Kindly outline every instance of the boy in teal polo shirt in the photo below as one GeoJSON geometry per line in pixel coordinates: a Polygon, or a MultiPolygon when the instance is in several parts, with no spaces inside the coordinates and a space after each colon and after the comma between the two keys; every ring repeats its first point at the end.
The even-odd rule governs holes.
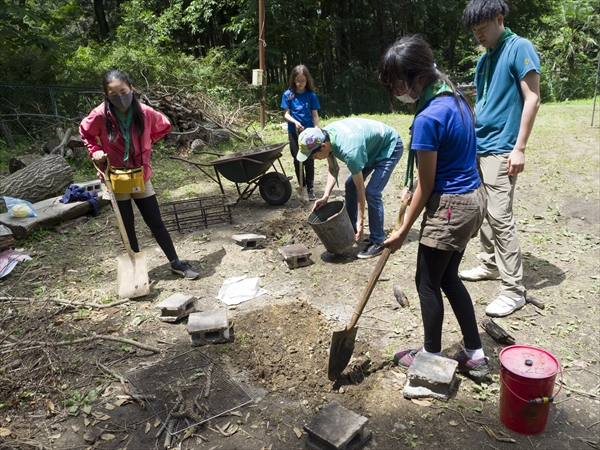
{"type": "Polygon", "coordinates": [[[496,317],[506,316],[525,305],[525,289],[522,282],[523,274],[522,258],[512,208],[517,177],[524,169],[526,144],[531,132],[540,103],[539,85],[540,81],[540,58],[530,41],[516,35],[503,25],[508,12],[508,7],[503,0],[470,0],[463,15],[463,25],[472,30],[479,43],[486,48],[486,52],[480,59],[476,68],[475,84],[477,88],[476,107],[476,124],[478,164],[483,184],[486,191],[488,208],[486,218],[480,230],[480,265],[473,269],[461,271],[458,275],[463,279],[473,281],[501,278],[500,296],[487,306],[486,314],[496,317]]]}
{"type": "Polygon", "coordinates": [[[334,122],[321,129],[317,128],[307,128],[299,135],[299,151],[296,158],[302,162],[310,158],[317,159],[326,159],[328,163],[328,178],[323,197],[315,202],[313,210],[317,210],[327,204],[328,198],[336,183],[339,170],[338,159],[346,164],[351,173],[345,183],[345,197],[346,207],[356,233],[355,240],[359,241],[363,234],[363,220],[366,202],[368,205],[369,228],[370,232],[369,243],[358,255],[359,258],[370,258],[381,254],[384,248],[384,211],[382,193],[403,152],[403,142],[395,130],[383,123],[368,119],[350,118],[334,122]],[[365,180],[370,176],[369,183],[365,186],[365,180]]]}

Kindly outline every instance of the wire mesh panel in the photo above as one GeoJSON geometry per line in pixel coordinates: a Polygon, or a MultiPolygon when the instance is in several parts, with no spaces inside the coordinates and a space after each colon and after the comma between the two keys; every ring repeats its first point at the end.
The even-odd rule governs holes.
{"type": "Polygon", "coordinates": [[[239,386],[231,378],[213,359],[195,349],[188,352],[145,368],[133,370],[125,374],[134,387],[141,393],[152,410],[170,433],[175,434],[252,402],[251,397],[239,386]]]}
{"type": "Polygon", "coordinates": [[[225,196],[213,196],[166,203],[161,203],[161,214],[167,230],[172,231],[192,231],[198,228],[206,228],[212,225],[220,223],[232,223],[231,204],[225,196]]]}

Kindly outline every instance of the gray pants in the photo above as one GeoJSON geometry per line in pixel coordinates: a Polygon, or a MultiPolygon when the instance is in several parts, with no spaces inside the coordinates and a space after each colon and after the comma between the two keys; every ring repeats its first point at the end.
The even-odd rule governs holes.
{"type": "Polygon", "coordinates": [[[522,256],[513,214],[513,199],[517,176],[509,177],[507,171],[507,161],[510,153],[503,154],[481,155],[477,158],[480,173],[487,197],[487,213],[480,230],[480,257],[483,266],[491,270],[498,270],[501,278],[501,286],[500,295],[512,297],[520,297],[524,295],[525,289],[522,283],[523,271],[522,256]]]}

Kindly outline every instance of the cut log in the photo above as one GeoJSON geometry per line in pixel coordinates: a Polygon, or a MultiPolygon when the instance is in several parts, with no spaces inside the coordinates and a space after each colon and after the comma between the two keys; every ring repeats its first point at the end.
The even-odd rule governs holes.
{"type": "Polygon", "coordinates": [[[13,246],[15,242],[15,237],[10,229],[0,224],[0,252],[1,252],[13,246]]]}
{"type": "Polygon", "coordinates": [[[509,334],[501,327],[492,320],[485,318],[481,322],[482,328],[497,342],[510,345],[514,345],[516,341],[515,341],[514,337],[509,334]]]}
{"type": "MultiPolygon", "coordinates": [[[[64,204],[58,201],[63,197],[61,196],[41,201],[33,204],[38,217],[14,218],[8,213],[0,214],[0,225],[3,225],[10,229],[16,238],[24,238],[29,236],[36,231],[44,227],[57,225],[62,222],[76,218],[92,212],[94,207],[87,201],[75,202],[64,204]]],[[[109,201],[101,199],[99,194],[98,199],[99,207],[109,204],[109,201]]]]}
{"type": "Polygon", "coordinates": [[[526,302],[532,304],[536,307],[540,309],[545,309],[545,304],[541,301],[526,291],[524,295],[525,295],[526,302]]]}
{"type": "Polygon", "coordinates": [[[19,170],[24,168],[41,159],[42,159],[42,155],[36,154],[26,154],[10,158],[9,163],[9,173],[12,174],[19,170]]]}
{"type": "Polygon", "coordinates": [[[74,175],[74,170],[62,156],[58,155],[48,155],[43,158],[20,170],[0,180],[0,196],[6,196],[29,201],[33,203],[59,195],[63,195],[67,187],[73,183],[74,175]]]}

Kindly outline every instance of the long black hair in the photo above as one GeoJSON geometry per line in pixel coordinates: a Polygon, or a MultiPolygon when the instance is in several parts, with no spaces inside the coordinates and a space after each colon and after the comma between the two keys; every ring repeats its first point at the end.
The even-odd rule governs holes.
{"type": "Polygon", "coordinates": [[[462,112],[460,98],[464,99],[473,117],[474,113],[473,108],[467,97],[461,94],[445,73],[437,69],[431,49],[427,43],[418,35],[404,37],[397,41],[388,48],[380,61],[377,74],[379,81],[393,96],[404,82],[408,88],[417,80],[423,87],[441,78],[452,90],[455,100],[462,112]]]}
{"type": "MultiPolygon", "coordinates": [[[[119,70],[111,70],[105,74],[102,80],[102,87],[104,94],[104,103],[105,107],[104,118],[106,128],[109,139],[111,142],[116,140],[118,136],[118,130],[115,130],[113,123],[108,113],[109,110],[114,117],[116,117],[115,110],[115,106],[109,101],[108,97],[107,86],[115,80],[119,80],[127,84],[130,89],[133,89],[130,81],[126,74],[119,70]]],[[[138,101],[134,91],[131,107],[133,110],[132,121],[135,126],[136,134],[138,137],[142,135],[144,131],[144,116],[139,101],[138,101]]]]}

